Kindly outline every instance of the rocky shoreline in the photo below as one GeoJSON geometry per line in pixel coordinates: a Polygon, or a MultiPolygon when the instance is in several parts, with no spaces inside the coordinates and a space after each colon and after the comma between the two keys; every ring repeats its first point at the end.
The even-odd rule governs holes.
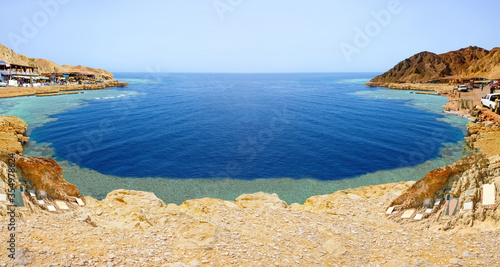
{"type": "Polygon", "coordinates": [[[111,82],[100,83],[94,84],[70,85],[47,86],[39,87],[8,87],[0,89],[0,98],[5,98],[25,96],[45,96],[66,94],[71,91],[94,90],[99,90],[108,88],[113,87],[125,87],[130,84],[123,82],[113,81],[111,82]]]}
{"type": "Polygon", "coordinates": [[[405,90],[426,91],[430,91],[441,92],[449,90],[451,90],[456,86],[445,84],[440,84],[418,83],[401,83],[381,82],[369,82],[364,84],[369,87],[382,87],[397,90],[405,90]]]}
{"type": "MultiPolygon", "coordinates": [[[[0,141],[0,151],[15,151],[17,179],[31,181],[28,189],[34,190],[34,195],[23,196],[25,207],[16,209],[17,219],[16,260],[10,259],[6,253],[0,253],[0,262],[5,262],[4,266],[191,266],[252,266],[256,265],[315,266],[375,265],[380,266],[410,265],[429,266],[458,265],[495,265],[500,259],[495,247],[500,238],[497,224],[500,219],[500,208],[481,206],[481,185],[493,182],[500,184],[495,178],[500,174],[500,150],[486,150],[497,138],[500,128],[495,125],[498,118],[484,110],[475,114],[475,120],[467,125],[470,133],[466,140],[472,148],[481,149],[485,154],[478,154],[431,172],[418,182],[404,182],[363,187],[335,192],[331,194],[311,197],[303,204],[288,205],[275,194],[258,193],[242,195],[233,201],[208,198],[188,200],[180,205],[166,204],[152,193],[128,190],[114,190],[102,201],[80,195],[77,188],[64,180],[62,170],[56,162],[50,159],[29,158],[22,156],[22,143],[27,141],[25,134],[27,125],[21,120],[14,117],[0,117],[0,141]],[[461,202],[474,201],[473,210],[446,217],[443,204],[434,207],[432,212],[420,220],[401,218],[407,210],[423,211],[425,199],[442,197],[446,194],[459,198],[461,202]],[[49,211],[48,206],[56,207],[56,211],[49,211]]],[[[0,180],[4,182],[0,194],[7,191],[8,152],[0,152],[0,180]]],[[[8,210],[5,202],[0,201],[0,229],[7,234],[8,222],[8,210]]],[[[9,235],[5,234],[0,237],[0,243],[7,244],[9,235]]]]}

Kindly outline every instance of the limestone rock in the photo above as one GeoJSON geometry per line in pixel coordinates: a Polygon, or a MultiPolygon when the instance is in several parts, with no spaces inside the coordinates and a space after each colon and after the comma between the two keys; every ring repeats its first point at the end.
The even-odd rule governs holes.
{"type": "Polygon", "coordinates": [[[274,194],[269,194],[261,192],[251,194],[244,194],[239,196],[236,200],[237,204],[243,208],[258,209],[265,206],[266,207],[274,209],[285,208],[287,207],[287,203],[279,198],[277,194],[273,193],[274,194]]]}
{"type": "Polygon", "coordinates": [[[293,209],[301,209],[314,212],[324,212],[332,214],[346,214],[349,212],[349,208],[343,204],[347,202],[355,203],[359,205],[365,200],[373,198],[380,199],[385,202],[389,200],[391,201],[413,185],[413,180],[408,182],[403,182],[362,187],[358,188],[339,191],[326,195],[314,196],[307,199],[303,206],[297,206],[293,209]]]}
{"type": "Polygon", "coordinates": [[[156,197],[155,193],[130,190],[118,189],[120,190],[115,190],[109,193],[105,199],[100,203],[105,205],[122,206],[132,206],[145,207],[160,208],[165,206],[164,202],[156,197]]]}
{"type": "Polygon", "coordinates": [[[215,216],[216,212],[222,210],[226,210],[241,209],[233,202],[210,198],[203,198],[201,199],[187,200],[174,210],[176,210],[197,217],[205,216],[211,214],[215,216]]]}
{"type": "Polygon", "coordinates": [[[170,215],[166,210],[166,206],[154,193],[120,189],[110,192],[104,200],[98,201],[90,197],[86,197],[87,207],[94,211],[91,215],[85,214],[94,225],[107,227],[128,229],[129,228],[136,228],[145,229],[165,221],[159,220],[164,216],[170,215]]]}
{"type": "Polygon", "coordinates": [[[179,248],[184,250],[204,248],[210,248],[210,244],[214,242],[216,238],[215,236],[216,226],[210,223],[202,221],[198,221],[190,225],[186,224],[184,225],[179,229],[178,229],[181,234],[179,248]]]}
{"type": "Polygon", "coordinates": [[[23,150],[22,145],[26,143],[29,138],[24,135],[27,128],[27,124],[22,120],[16,117],[12,116],[0,116],[0,151],[11,152],[20,154],[23,150]]]}
{"type": "Polygon", "coordinates": [[[32,182],[33,189],[37,191],[42,190],[46,191],[48,198],[55,199],[64,200],[73,202],[74,198],[82,198],[76,186],[67,182],[63,177],[63,169],[52,159],[48,159],[29,157],[17,156],[17,164],[22,175],[27,180],[32,182]]]}
{"type": "Polygon", "coordinates": [[[34,262],[35,258],[35,254],[28,249],[23,247],[16,249],[16,254],[14,262],[20,266],[22,266],[30,264],[34,262]]]}
{"type": "Polygon", "coordinates": [[[477,123],[471,122],[467,124],[469,136],[465,138],[468,144],[471,148],[480,150],[485,154],[491,156],[500,154],[500,127],[496,126],[500,124],[500,117],[492,112],[483,112],[479,115],[480,120],[485,121],[485,123],[477,123]]]}
{"type": "Polygon", "coordinates": [[[392,202],[390,206],[396,206],[395,210],[400,210],[421,207],[425,199],[430,198],[434,198],[438,191],[442,190],[449,181],[449,179],[454,177],[472,168],[477,164],[483,167],[488,162],[483,155],[474,155],[470,157],[462,159],[450,165],[429,172],[425,177],[418,181],[404,193],[392,202]]]}
{"type": "Polygon", "coordinates": [[[458,228],[466,228],[495,229],[500,221],[500,209],[497,204],[491,205],[483,205],[481,200],[483,199],[482,189],[485,184],[496,184],[496,194],[494,198],[498,201],[500,197],[500,155],[488,157],[483,154],[478,154],[460,160],[453,164],[430,172],[422,179],[418,181],[390,204],[397,212],[390,214],[389,217],[400,223],[411,223],[418,227],[446,230],[458,228]],[[409,209],[416,209],[418,213],[424,214],[422,220],[417,221],[409,219],[402,219],[401,214],[409,209]],[[447,207],[445,200],[447,195],[457,199],[457,212],[453,215],[446,214],[447,207]],[[431,205],[430,213],[425,212],[430,207],[422,205],[425,199],[430,199],[433,203],[437,198],[442,201],[435,206],[431,205]]]}

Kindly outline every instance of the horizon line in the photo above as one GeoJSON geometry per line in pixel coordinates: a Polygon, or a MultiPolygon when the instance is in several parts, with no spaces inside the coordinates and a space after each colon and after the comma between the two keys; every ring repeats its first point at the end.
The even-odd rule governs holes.
{"type": "Polygon", "coordinates": [[[176,72],[178,71],[172,72],[155,72],[133,71],[110,71],[108,72],[115,73],[142,73],[154,75],[155,74],[323,74],[346,73],[382,73],[384,72],[372,71],[353,71],[349,72],[349,71],[327,72],[176,72]]]}

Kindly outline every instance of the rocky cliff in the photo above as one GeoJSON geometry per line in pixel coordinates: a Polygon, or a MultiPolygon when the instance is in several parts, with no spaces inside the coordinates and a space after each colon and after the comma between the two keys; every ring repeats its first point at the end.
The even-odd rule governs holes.
{"type": "Polygon", "coordinates": [[[23,150],[22,145],[26,143],[29,138],[25,136],[27,125],[24,121],[16,117],[12,116],[0,116],[0,151],[12,152],[21,154],[23,150]]]}
{"type": "Polygon", "coordinates": [[[500,209],[496,203],[500,198],[500,156],[493,156],[489,157],[479,154],[461,160],[451,165],[433,171],[429,173],[396,199],[389,205],[395,210],[390,213],[389,217],[400,223],[409,223],[417,227],[440,229],[447,230],[453,228],[468,228],[475,226],[486,230],[497,229],[500,218],[500,209]],[[485,195],[484,187],[489,185],[493,187],[491,196],[485,195]],[[494,204],[484,203],[489,196],[494,204]],[[421,218],[416,219],[419,213],[421,218]],[[409,215],[405,218],[405,213],[409,215]]]}
{"type": "MultiPolygon", "coordinates": [[[[6,171],[12,162],[8,159],[15,159],[15,167],[9,167],[15,169],[16,173],[14,188],[19,188],[21,185],[26,187],[26,190],[33,190],[39,199],[44,199],[45,204],[39,205],[36,198],[32,198],[28,193],[24,197],[24,203],[32,212],[36,212],[40,210],[47,209],[47,205],[52,202],[58,201],[62,201],[70,203],[76,203],[76,198],[83,198],[75,186],[65,181],[62,168],[52,159],[48,159],[29,157],[25,157],[17,154],[13,156],[7,152],[0,152],[0,181],[4,183],[0,187],[0,193],[6,193],[9,186],[9,178],[6,171]],[[42,198],[40,191],[44,191],[42,198]]],[[[5,210],[0,208],[0,213],[5,210]]]]}
{"type": "Polygon", "coordinates": [[[24,55],[17,54],[12,50],[0,44],[0,60],[12,64],[17,64],[34,67],[37,67],[39,73],[64,73],[77,72],[89,74],[95,74],[97,78],[101,78],[107,80],[113,80],[113,74],[109,72],[102,69],[96,69],[88,67],[81,66],[63,65],[61,66],[51,61],[45,59],[31,58],[24,55]]]}
{"type": "Polygon", "coordinates": [[[408,58],[400,62],[390,70],[372,79],[369,83],[397,83],[426,82],[446,77],[465,78],[472,78],[479,77],[492,79],[499,78],[500,70],[500,48],[495,48],[490,51],[479,47],[472,46],[455,51],[451,51],[443,54],[437,54],[429,52],[422,52],[408,58]]]}

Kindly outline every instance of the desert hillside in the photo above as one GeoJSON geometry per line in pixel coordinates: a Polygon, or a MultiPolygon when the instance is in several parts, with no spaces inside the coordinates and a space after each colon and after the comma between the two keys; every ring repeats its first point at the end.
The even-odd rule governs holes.
{"type": "Polygon", "coordinates": [[[421,52],[406,59],[400,62],[390,70],[372,79],[370,82],[375,83],[398,83],[421,82],[426,82],[448,77],[459,78],[481,78],[494,79],[500,77],[500,48],[495,48],[490,51],[479,47],[472,46],[466,48],[441,54],[437,54],[430,52],[421,52]]]}
{"type": "Polygon", "coordinates": [[[113,74],[105,70],[101,69],[95,69],[88,67],[81,66],[63,65],[62,66],[55,63],[46,59],[30,58],[24,55],[17,54],[12,50],[1,44],[0,45],[0,60],[6,62],[10,64],[17,64],[34,67],[37,67],[39,73],[64,73],[77,72],[91,74],[95,74],[97,78],[102,78],[108,80],[113,80],[113,74]]]}

